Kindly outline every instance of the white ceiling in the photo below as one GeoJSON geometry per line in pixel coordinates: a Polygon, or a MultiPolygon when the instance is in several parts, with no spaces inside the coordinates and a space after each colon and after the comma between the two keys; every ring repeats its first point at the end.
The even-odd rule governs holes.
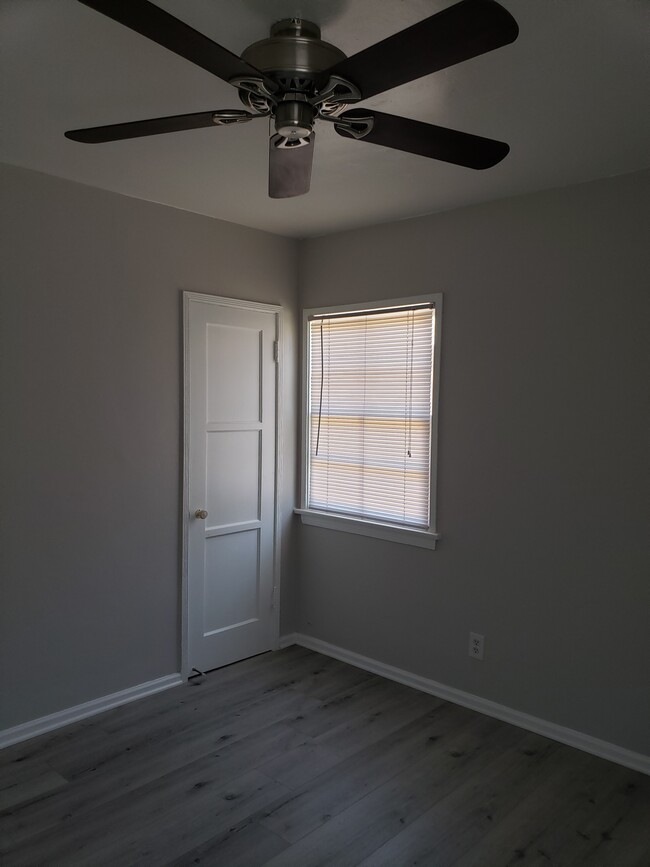
{"type": "MultiPolygon", "coordinates": [[[[520,36],[515,43],[368,100],[369,107],[509,142],[512,152],[499,166],[479,172],[337,136],[329,124],[318,123],[311,193],[296,199],[272,200],[267,197],[267,122],[263,120],[234,127],[197,130],[100,145],[83,145],[63,138],[64,130],[190,112],[242,107],[234,88],[150,41],[73,0],[0,0],[0,108],[2,120],[0,160],[120,193],[291,236],[305,237],[439,211],[472,203],[639,170],[650,166],[650,5],[647,0],[501,0],[520,24],[520,36]]],[[[236,53],[267,35],[270,22],[295,15],[319,23],[324,37],[349,55],[452,4],[445,0],[156,0],[158,5],[236,53]]]]}

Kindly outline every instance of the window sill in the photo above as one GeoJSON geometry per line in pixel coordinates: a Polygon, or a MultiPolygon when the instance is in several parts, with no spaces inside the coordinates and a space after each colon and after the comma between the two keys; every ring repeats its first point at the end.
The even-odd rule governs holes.
{"type": "Polygon", "coordinates": [[[433,533],[427,530],[420,530],[397,525],[361,519],[308,509],[294,509],[295,514],[300,515],[303,524],[370,537],[403,544],[431,549],[435,549],[439,534],[433,533]]]}

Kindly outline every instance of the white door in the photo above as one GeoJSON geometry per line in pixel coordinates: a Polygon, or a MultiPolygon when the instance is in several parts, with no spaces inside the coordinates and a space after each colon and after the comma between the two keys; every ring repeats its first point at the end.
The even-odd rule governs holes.
{"type": "Polygon", "coordinates": [[[185,353],[186,481],[185,502],[187,597],[187,669],[210,670],[278,646],[278,620],[275,608],[276,528],[277,354],[280,308],[270,305],[185,293],[185,353]]]}

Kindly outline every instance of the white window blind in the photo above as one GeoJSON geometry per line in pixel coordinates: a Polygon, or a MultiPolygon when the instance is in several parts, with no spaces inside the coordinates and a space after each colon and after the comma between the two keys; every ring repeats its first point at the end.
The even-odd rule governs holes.
{"type": "Polygon", "coordinates": [[[434,309],[428,306],[314,317],[309,324],[310,338],[308,508],[357,516],[424,529],[429,526],[434,309]]]}

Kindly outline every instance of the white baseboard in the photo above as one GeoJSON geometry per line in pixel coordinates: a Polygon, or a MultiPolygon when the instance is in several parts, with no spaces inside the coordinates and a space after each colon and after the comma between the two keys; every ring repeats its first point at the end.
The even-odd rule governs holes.
{"type": "Polygon", "coordinates": [[[527,714],[470,693],[465,692],[435,681],[300,633],[294,633],[280,637],[280,648],[296,644],[302,646],[411,687],[514,725],[640,772],[650,775],[650,757],[593,737],[584,733],[527,714]]]}
{"type": "Polygon", "coordinates": [[[183,681],[180,674],[176,673],[146,682],[109,695],[104,696],[64,710],[0,731],[0,749],[62,727],[80,720],[181,684],[183,681]]]}

